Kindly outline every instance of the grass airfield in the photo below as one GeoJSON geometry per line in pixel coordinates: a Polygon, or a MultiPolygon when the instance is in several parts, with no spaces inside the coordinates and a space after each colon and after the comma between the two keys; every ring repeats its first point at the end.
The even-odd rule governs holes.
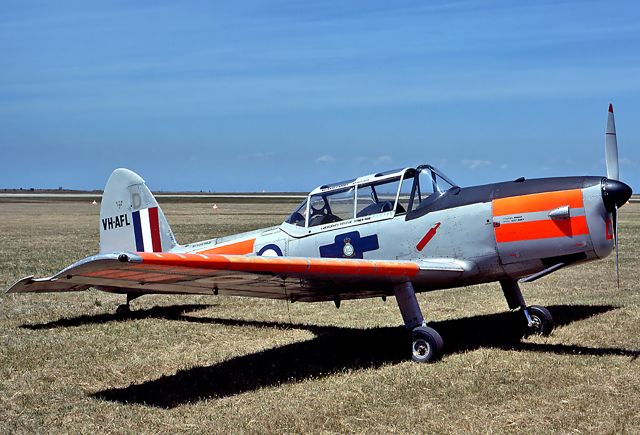
{"type": "MultiPolygon", "coordinates": [[[[425,316],[444,338],[446,348],[443,360],[434,364],[410,363],[396,300],[344,301],[338,311],[331,302],[310,304],[225,297],[146,296],[132,302],[133,314],[125,319],[114,314],[124,297],[96,291],[60,294],[0,295],[0,433],[92,432],[320,432],[513,433],[526,431],[571,433],[636,432],[640,431],[640,261],[640,204],[629,204],[620,212],[621,288],[616,287],[614,257],[561,271],[522,287],[529,304],[547,305],[556,320],[556,329],[550,337],[521,340],[512,332],[513,319],[497,283],[422,294],[418,296],[425,316]]],[[[98,207],[87,201],[0,202],[0,287],[6,288],[25,275],[47,276],[98,250],[98,207]]],[[[218,203],[219,209],[213,214],[211,204],[182,202],[161,203],[179,241],[185,243],[281,223],[295,203],[218,203]]]]}

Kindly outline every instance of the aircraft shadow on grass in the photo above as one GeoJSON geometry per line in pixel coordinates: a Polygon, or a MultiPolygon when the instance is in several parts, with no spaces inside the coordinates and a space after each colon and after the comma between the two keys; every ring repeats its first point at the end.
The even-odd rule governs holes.
{"type": "MultiPolygon", "coordinates": [[[[312,339],[233,358],[213,365],[181,370],[172,375],[122,388],[112,388],[94,393],[92,397],[115,402],[141,404],[168,409],[201,400],[231,396],[245,392],[292,382],[299,382],[311,377],[322,377],[348,370],[374,368],[387,364],[397,364],[407,360],[407,331],[402,327],[385,327],[365,329],[200,317],[190,316],[184,314],[210,307],[210,305],[181,305],[138,310],[125,317],[114,314],[87,315],[41,324],[22,326],[31,329],[45,329],[149,318],[157,318],[215,325],[268,327],[282,329],[305,329],[316,335],[312,339]]],[[[520,328],[516,327],[521,315],[514,311],[433,322],[429,323],[441,333],[445,343],[445,356],[482,348],[496,348],[513,351],[531,351],[561,354],[578,354],[600,356],[614,355],[639,357],[640,350],[572,345],[523,342],[520,328]]],[[[548,307],[558,327],[616,309],[610,305],[558,305],[548,307]]]]}
{"type": "Polygon", "coordinates": [[[69,318],[64,318],[46,323],[21,325],[23,329],[40,330],[53,329],[63,327],[78,327],[86,325],[93,325],[119,321],[140,320],[154,318],[170,320],[183,320],[183,314],[205,309],[216,306],[215,304],[205,305],[193,304],[189,305],[156,306],[149,309],[144,309],[133,311],[126,315],[122,315],[113,313],[106,313],[94,315],[85,315],[69,318]]]}
{"type": "MultiPolygon", "coordinates": [[[[315,334],[315,338],[234,358],[209,366],[181,370],[172,375],[122,388],[111,388],[92,394],[96,398],[116,402],[141,404],[168,409],[204,399],[225,397],[272,386],[293,382],[299,382],[311,377],[321,377],[353,369],[375,368],[387,364],[396,364],[407,360],[407,333],[403,327],[385,327],[369,329],[362,329],[283,323],[195,317],[175,314],[177,307],[167,307],[167,316],[153,315],[176,320],[216,325],[272,327],[284,329],[297,328],[308,330],[315,334]]],[[[640,351],[621,348],[596,348],[576,345],[542,344],[521,341],[522,336],[513,325],[519,320],[518,313],[506,312],[430,323],[441,333],[446,344],[445,355],[487,347],[509,350],[546,352],[558,354],[615,355],[639,357],[640,351]]],[[[615,306],[559,305],[549,307],[559,327],[616,309],[615,306]]]]}

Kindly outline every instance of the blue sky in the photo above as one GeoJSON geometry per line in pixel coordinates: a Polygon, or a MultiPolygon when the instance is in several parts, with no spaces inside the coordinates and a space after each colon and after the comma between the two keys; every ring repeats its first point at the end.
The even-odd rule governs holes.
{"type": "Polygon", "coordinates": [[[254,2],[156,1],[4,1],[0,14],[0,188],[33,187],[101,188],[114,167],[127,167],[141,174],[153,190],[256,191],[309,190],[316,185],[392,168],[432,162],[462,186],[512,179],[567,175],[604,175],[604,132],[608,102],[614,101],[623,180],[640,192],[640,6],[634,1],[408,1],[326,2],[258,1],[254,2]]]}

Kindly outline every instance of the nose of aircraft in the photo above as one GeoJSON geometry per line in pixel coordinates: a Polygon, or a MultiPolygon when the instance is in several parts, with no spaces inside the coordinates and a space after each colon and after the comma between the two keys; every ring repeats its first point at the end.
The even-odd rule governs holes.
{"type": "Polygon", "coordinates": [[[619,181],[605,178],[602,182],[602,196],[605,207],[608,212],[613,212],[616,207],[620,207],[626,203],[632,195],[632,191],[631,187],[624,183],[619,181]]]}

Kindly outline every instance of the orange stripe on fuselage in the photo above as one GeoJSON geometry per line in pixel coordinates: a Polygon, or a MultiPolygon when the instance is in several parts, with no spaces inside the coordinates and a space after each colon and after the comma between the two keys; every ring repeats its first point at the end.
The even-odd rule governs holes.
{"type": "Polygon", "coordinates": [[[493,216],[500,216],[552,210],[558,207],[567,205],[571,208],[584,208],[583,202],[582,191],[579,189],[567,190],[523,195],[497,199],[493,200],[493,216]]]}
{"type": "Polygon", "coordinates": [[[543,220],[503,224],[495,228],[496,241],[499,243],[550,238],[567,237],[571,237],[590,234],[589,233],[585,216],[579,216],[564,220],[543,220]]]}
{"type": "Polygon", "coordinates": [[[253,253],[254,247],[255,239],[246,240],[213,248],[197,252],[204,254],[222,254],[243,255],[253,253]]]}

